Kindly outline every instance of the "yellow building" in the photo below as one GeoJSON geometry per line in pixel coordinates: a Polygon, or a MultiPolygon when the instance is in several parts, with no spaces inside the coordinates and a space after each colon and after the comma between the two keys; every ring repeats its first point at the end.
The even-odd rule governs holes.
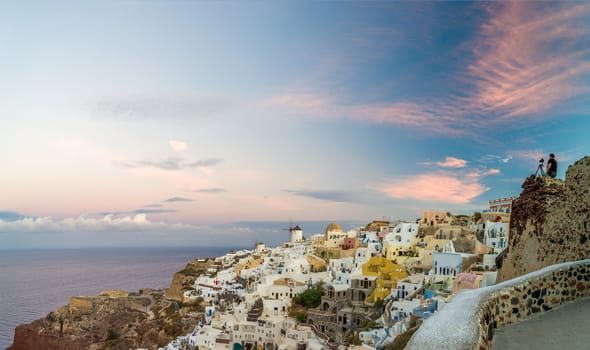
{"type": "Polygon", "coordinates": [[[306,256],[306,260],[309,264],[311,269],[311,272],[318,272],[325,271],[327,270],[327,266],[326,261],[321,258],[314,255],[309,254],[307,255],[306,256]]]}
{"type": "Polygon", "coordinates": [[[237,276],[241,276],[241,272],[244,270],[251,269],[256,267],[260,265],[264,260],[261,258],[251,258],[244,262],[240,263],[237,264],[234,270],[237,276]]]}
{"type": "Polygon", "coordinates": [[[481,222],[489,221],[496,222],[510,223],[511,213],[495,212],[486,212],[481,214],[481,222]]]}
{"type": "Polygon", "coordinates": [[[333,248],[340,247],[343,241],[347,236],[347,234],[338,223],[331,223],[325,228],[324,243],[324,247],[329,248],[333,248]]]}
{"type": "Polygon", "coordinates": [[[365,300],[370,303],[373,303],[379,299],[384,300],[384,298],[390,294],[391,290],[397,286],[397,282],[409,276],[406,270],[403,266],[394,263],[390,260],[383,257],[371,257],[369,261],[362,266],[362,272],[363,276],[367,276],[376,277],[376,286],[373,293],[365,300]]]}
{"type": "Polygon", "coordinates": [[[422,214],[420,224],[429,226],[440,225],[445,223],[449,221],[449,218],[447,218],[447,214],[446,212],[424,211],[422,214]]]}

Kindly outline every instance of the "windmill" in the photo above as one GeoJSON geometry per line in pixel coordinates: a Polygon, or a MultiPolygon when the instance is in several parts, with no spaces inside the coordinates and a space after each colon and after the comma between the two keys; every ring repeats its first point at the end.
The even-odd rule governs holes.
{"type": "Polygon", "coordinates": [[[289,232],[289,241],[292,243],[298,242],[302,242],[303,241],[303,237],[301,228],[297,225],[293,226],[293,223],[291,218],[289,221],[289,227],[288,229],[284,228],[283,230],[288,230],[289,232]]]}

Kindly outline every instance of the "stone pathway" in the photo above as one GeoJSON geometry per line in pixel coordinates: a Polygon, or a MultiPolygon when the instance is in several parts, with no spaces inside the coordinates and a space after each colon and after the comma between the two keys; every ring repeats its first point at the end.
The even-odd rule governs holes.
{"type": "Polygon", "coordinates": [[[527,320],[497,329],[492,344],[491,350],[524,350],[528,349],[541,350],[590,350],[590,298],[585,298],[565,305],[549,312],[534,316],[527,320]]]}

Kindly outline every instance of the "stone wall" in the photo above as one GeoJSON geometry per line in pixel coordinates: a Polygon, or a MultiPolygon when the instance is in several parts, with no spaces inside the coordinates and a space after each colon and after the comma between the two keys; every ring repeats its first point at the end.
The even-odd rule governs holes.
{"type": "Polygon", "coordinates": [[[590,157],[584,157],[568,168],[565,181],[543,177],[530,176],[524,181],[522,193],[513,203],[513,207],[510,226],[510,243],[498,274],[498,281],[504,281],[553,264],[590,257],[590,157]]]}
{"type": "Polygon", "coordinates": [[[516,282],[511,285],[493,292],[480,304],[480,309],[475,321],[479,323],[479,341],[475,349],[490,349],[494,330],[499,327],[525,319],[536,313],[548,311],[563,304],[582,298],[590,296],[590,260],[586,260],[579,263],[565,266],[531,278],[516,282]]]}
{"type": "Polygon", "coordinates": [[[590,259],[579,261],[554,265],[518,278],[485,288],[461,292],[440,312],[427,319],[421,327],[414,335],[406,347],[409,350],[448,349],[459,350],[463,349],[478,350],[490,349],[494,329],[527,318],[536,313],[547,311],[565,303],[571,302],[577,299],[590,296],[590,259]]]}

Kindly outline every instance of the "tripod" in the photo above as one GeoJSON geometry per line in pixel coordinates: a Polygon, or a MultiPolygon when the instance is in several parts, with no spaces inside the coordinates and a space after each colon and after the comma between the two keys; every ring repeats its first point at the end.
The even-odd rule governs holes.
{"type": "Polygon", "coordinates": [[[543,162],[539,162],[538,166],[535,173],[535,176],[545,176],[545,173],[543,169],[543,162]]]}

